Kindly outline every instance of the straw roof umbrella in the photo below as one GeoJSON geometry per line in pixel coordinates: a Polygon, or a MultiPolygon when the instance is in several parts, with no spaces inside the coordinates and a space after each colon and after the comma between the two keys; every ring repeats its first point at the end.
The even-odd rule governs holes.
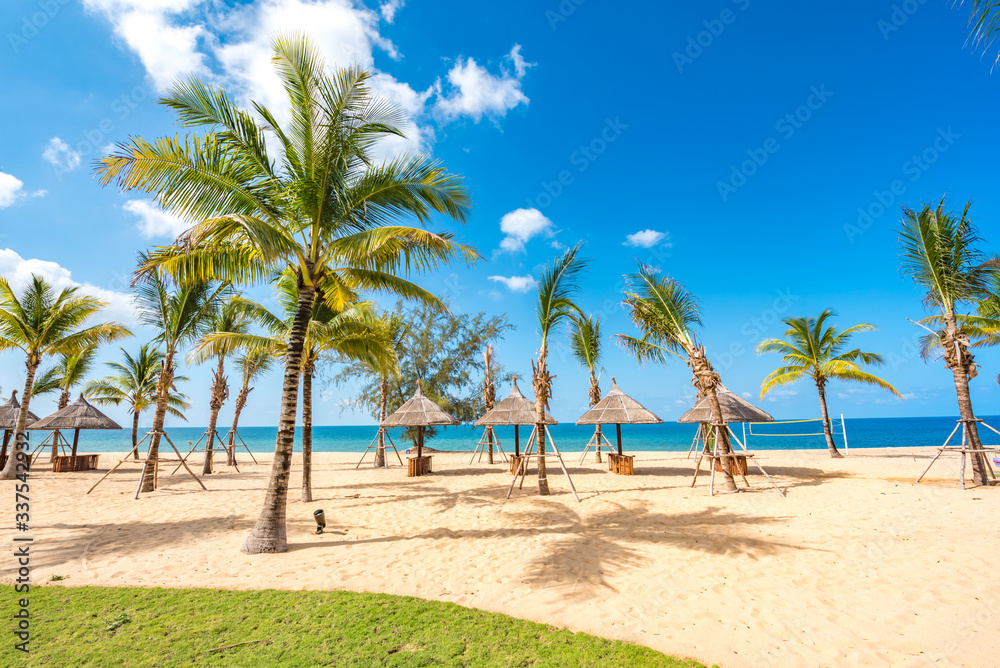
{"type": "Polygon", "coordinates": [[[664,421],[633,399],[622,392],[618,387],[614,378],[612,378],[612,386],[607,395],[576,422],[577,425],[616,424],[618,456],[622,456],[621,424],[658,424],[664,421]]]}
{"type": "Polygon", "coordinates": [[[87,402],[82,393],[76,401],[63,409],[34,423],[30,428],[34,430],[74,430],[74,437],[72,445],[72,456],[76,456],[80,429],[119,430],[123,428],[87,402]]]}
{"type": "MultiPolygon", "coordinates": [[[[743,398],[729,390],[721,383],[716,393],[722,410],[723,420],[727,423],[760,422],[768,422],[775,421],[773,417],[763,410],[753,405],[743,398]]],[[[694,407],[681,416],[677,421],[681,423],[711,423],[711,412],[707,398],[701,398],[694,407]]]]}
{"type": "MultiPolygon", "coordinates": [[[[16,399],[17,390],[14,390],[9,400],[0,407],[0,429],[4,430],[2,445],[2,449],[0,449],[0,460],[6,456],[9,443],[13,431],[16,427],[17,416],[20,409],[20,402],[16,399]]],[[[29,410],[27,418],[27,425],[29,426],[38,421],[38,417],[34,413],[29,410]]]]}
{"type": "MultiPolygon", "coordinates": [[[[515,432],[515,456],[520,456],[519,447],[519,425],[536,425],[535,403],[529,400],[522,394],[517,385],[517,378],[514,376],[512,392],[507,397],[475,422],[475,426],[479,427],[498,426],[514,426],[515,432]]],[[[559,423],[549,414],[545,413],[545,425],[555,425],[559,423]]]]}
{"type": "Polygon", "coordinates": [[[398,409],[381,422],[381,426],[389,428],[398,427],[418,427],[417,457],[422,457],[423,435],[424,428],[430,426],[453,426],[461,424],[458,420],[442,409],[422,392],[420,381],[418,381],[416,393],[398,409]]]}

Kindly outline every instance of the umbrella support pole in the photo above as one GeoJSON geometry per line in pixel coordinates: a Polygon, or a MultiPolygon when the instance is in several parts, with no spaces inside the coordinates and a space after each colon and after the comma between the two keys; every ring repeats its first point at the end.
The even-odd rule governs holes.
{"type": "Polygon", "coordinates": [[[616,451],[614,447],[599,428],[598,428],[587,444],[577,464],[583,464],[586,456],[590,449],[593,447],[600,463],[601,448],[608,448],[608,454],[614,454],[616,451]]]}
{"type": "Polygon", "coordinates": [[[86,493],[89,494],[116,470],[125,463],[133,463],[142,464],[139,481],[134,498],[138,499],[147,466],[152,466],[154,473],[154,490],[158,482],[158,470],[160,462],[179,462],[193,479],[200,485],[202,489],[207,491],[206,487],[188,466],[178,450],[169,437],[166,432],[158,432],[167,442],[176,454],[178,458],[161,458],[158,452],[155,458],[150,458],[147,450],[147,457],[136,460],[129,458],[148,437],[152,445],[152,437],[156,432],[150,431],[131,449],[128,454],[98,480],[86,493]]]}
{"type": "MultiPolygon", "coordinates": [[[[523,454],[520,459],[518,468],[513,477],[505,499],[509,499],[514,486],[518,481],[518,475],[520,475],[519,489],[523,489],[523,484],[527,471],[529,458],[539,459],[543,456],[535,453],[535,446],[537,442],[537,427],[535,427],[530,435],[523,454]]],[[[556,457],[570,487],[572,493],[577,502],[581,502],[563,459],[547,426],[545,428],[548,442],[552,447],[553,453],[545,453],[544,458],[556,457]]]]}
{"type": "Polygon", "coordinates": [[[482,437],[479,441],[470,461],[470,465],[475,462],[478,453],[480,463],[484,454],[486,454],[488,445],[491,443],[496,446],[497,450],[503,459],[504,464],[508,462],[506,454],[502,447],[500,439],[495,433],[492,426],[487,426],[482,437]],[[492,440],[488,439],[492,435],[492,440]]]}
{"type": "MultiPolygon", "coordinates": [[[[356,466],[356,470],[360,467],[368,453],[373,447],[377,449],[377,443],[380,435],[383,435],[388,441],[396,455],[401,467],[403,463],[400,455],[392,439],[388,429],[381,427],[362,455],[361,458],[356,466]]],[[[389,468],[389,463],[387,458],[386,461],[386,468],[389,468]]]]}
{"type": "MultiPolygon", "coordinates": [[[[220,452],[228,454],[229,450],[216,429],[212,450],[213,453],[220,452]]],[[[207,429],[195,444],[194,443],[188,453],[182,457],[182,461],[186,467],[186,460],[197,451],[204,452],[204,450],[199,450],[199,447],[203,440],[207,438],[210,432],[207,429]]],[[[177,467],[169,474],[174,476],[180,468],[182,464],[179,463],[177,467]]],[[[233,465],[237,472],[240,472],[238,466],[234,463],[233,465]]]]}
{"type": "Polygon", "coordinates": [[[57,429],[52,431],[48,436],[35,447],[31,454],[29,459],[32,465],[43,453],[43,448],[52,447],[50,462],[53,461],[57,453],[57,449],[61,450],[62,456],[66,456],[66,450],[71,448],[71,444],[62,436],[61,431],[57,429]]]}
{"type": "Polygon", "coordinates": [[[247,452],[254,464],[258,464],[252,452],[247,445],[238,431],[230,428],[225,437],[227,443],[224,449],[228,452],[231,447],[233,465],[236,466],[236,447],[243,447],[247,452]],[[239,439],[239,445],[236,444],[236,439],[239,439]]]}

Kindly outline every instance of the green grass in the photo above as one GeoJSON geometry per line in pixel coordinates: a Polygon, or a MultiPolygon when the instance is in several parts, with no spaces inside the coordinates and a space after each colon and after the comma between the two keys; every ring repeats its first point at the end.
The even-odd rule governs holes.
{"type": "MultiPolygon", "coordinates": [[[[699,667],[700,663],[675,659],[645,647],[605,639],[451,604],[399,596],[345,592],[242,591],[48,586],[31,588],[30,599],[32,640],[27,665],[60,667],[227,666],[311,667],[316,666],[440,666],[571,667],[584,666],[624,668],[657,667],[699,667]],[[208,650],[246,641],[261,641],[214,652],[208,650]]],[[[10,604],[20,597],[8,586],[0,588],[10,604]]]]}

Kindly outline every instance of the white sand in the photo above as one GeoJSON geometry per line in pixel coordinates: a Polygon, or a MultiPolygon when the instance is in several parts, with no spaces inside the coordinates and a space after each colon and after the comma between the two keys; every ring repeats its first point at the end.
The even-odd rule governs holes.
{"type": "MultiPolygon", "coordinates": [[[[574,502],[559,471],[550,471],[551,497],[538,497],[530,475],[523,490],[504,500],[509,479],[500,466],[468,465],[468,455],[435,455],[435,474],[409,479],[402,468],[354,470],[357,454],[316,454],[313,504],[300,502],[298,458],[288,508],[289,552],[251,557],[238,552],[259,511],[270,466],[248,466],[206,477],[207,493],[182,473],[163,479],[162,489],[133,501],[138,466],[121,468],[89,496],[83,495],[100,473],[55,474],[37,469],[32,481],[33,577],[38,583],[55,574],[71,576],[64,584],[234,588],[335,589],[396,593],[448,601],[641,644],[723,666],[988,666],[1000,663],[1000,489],[958,490],[956,458],[939,462],[921,485],[910,484],[931,456],[929,449],[854,450],[848,459],[831,461],[824,452],[768,451],[758,457],[788,493],[781,499],[760,475],[751,475],[752,493],[708,497],[706,479],[691,490],[692,461],[677,453],[637,453],[635,477],[616,477],[594,463],[570,467],[583,503],[574,502]],[[329,522],[327,534],[313,536],[312,510],[323,507],[329,522]]],[[[11,507],[4,519],[7,546],[12,546],[12,483],[0,486],[11,507]]],[[[0,582],[13,581],[10,558],[0,571],[0,582]]],[[[120,456],[104,455],[100,463],[105,470],[120,456]]]]}

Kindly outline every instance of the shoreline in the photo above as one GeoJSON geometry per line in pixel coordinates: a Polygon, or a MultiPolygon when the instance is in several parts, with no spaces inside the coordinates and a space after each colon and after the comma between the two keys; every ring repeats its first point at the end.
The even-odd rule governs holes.
{"type": "MultiPolygon", "coordinates": [[[[635,477],[615,476],[592,460],[578,466],[578,455],[565,458],[583,503],[576,504],[557,465],[550,477],[553,496],[537,497],[532,476],[505,501],[510,479],[500,465],[468,464],[469,454],[434,454],[435,474],[406,479],[404,469],[355,468],[357,453],[314,452],[314,503],[300,502],[301,455],[294,455],[288,510],[288,553],[250,556],[238,552],[262,504],[271,458],[205,477],[206,493],[182,472],[161,478],[163,488],[133,501],[139,466],[130,465],[116,471],[90,495],[83,494],[123,453],[103,453],[100,471],[62,474],[33,469],[33,568],[36,583],[58,573],[70,579],[44,586],[159,586],[228,589],[350,590],[392,593],[446,601],[644,645],[726,667],[766,665],[913,665],[936,660],[951,665],[988,665],[1000,651],[1000,637],[990,631],[1000,619],[1000,583],[988,576],[1000,567],[999,496],[991,489],[958,490],[956,456],[936,465],[921,485],[911,484],[932,456],[933,448],[866,448],[840,461],[814,450],[758,450],[758,459],[788,494],[781,499],[759,474],[749,476],[753,492],[709,497],[706,478],[689,487],[695,461],[681,452],[636,452],[635,477]],[[319,507],[327,512],[327,533],[314,535],[311,513],[319,507]],[[984,568],[962,568],[971,560],[984,568]]],[[[11,568],[2,569],[0,581],[12,583],[11,568]]]]}

